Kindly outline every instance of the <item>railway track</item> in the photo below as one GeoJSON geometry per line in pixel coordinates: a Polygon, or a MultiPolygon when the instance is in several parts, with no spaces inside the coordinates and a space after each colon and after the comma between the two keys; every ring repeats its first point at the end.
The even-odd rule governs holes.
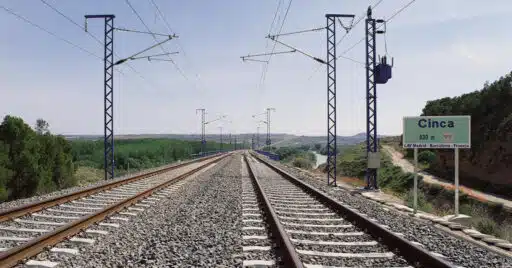
{"type": "MultiPolygon", "coordinates": [[[[320,268],[327,267],[457,267],[453,265],[395,234],[373,220],[366,217],[352,208],[333,199],[309,185],[297,179],[283,170],[253,155],[245,155],[244,159],[255,190],[255,195],[254,199],[258,200],[270,228],[270,232],[277,245],[276,250],[277,258],[272,262],[268,259],[250,260],[254,263],[271,266],[320,268]]],[[[268,247],[264,250],[272,252],[268,247]]]]}
{"type": "Polygon", "coordinates": [[[47,249],[58,254],[78,254],[78,250],[72,247],[50,248],[63,241],[69,243],[90,244],[95,241],[90,237],[107,234],[110,228],[117,228],[121,222],[128,221],[129,217],[137,214],[170,194],[168,187],[179,182],[183,179],[223,159],[226,155],[218,155],[195,160],[122,180],[86,189],[62,196],[29,204],[0,212],[0,267],[12,267],[22,263],[28,266],[54,267],[57,263],[46,261],[29,260],[30,258],[47,249]]]}
{"type": "Polygon", "coordinates": [[[242,157],[242,168],[241,172],[242,176],[242,250],[244,254],[243,267],[256,266],[275,266],[279,261],[276,256],[276,254],[272,248],[272,239],[269,237],[270,231],[267,224],[265,224],[264,218],[265,212],[259,201],[254,183],[249,173],[248,168],[245,164],[242,157]]]}

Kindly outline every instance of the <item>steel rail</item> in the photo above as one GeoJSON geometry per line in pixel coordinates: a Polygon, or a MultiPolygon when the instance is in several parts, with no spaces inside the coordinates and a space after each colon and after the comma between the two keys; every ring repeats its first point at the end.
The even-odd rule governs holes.
{"type": "Polygon", "coordinates": [[[1,211],[0,212],[0,223],[6,221],[10,220],[51,207],[74,200],[103,191],[105,191],[116,187],[143,179],[166,172],[172,170],[195,163],[207,160],[217,156],[218,155],[214,155],[203,158],[193,160],[157,170],[127,178],[122,180],[116,181],[102,185],[94,186],[75,192],[40,201],[29,203],[24,205],[1,211]]]}
{"type": "Polygon", "coordinates": [[[263,159],[255,153],[250,153],[258,160],[282,176],[309,193],[332,209],[340,213],[346,219],[351,222],[356,226],[364,230],[383,244],[392,249],[396,249],[404,259],[417,267],[434,268],[454,268],[457,267],[423,249],[372,221],[358,212],[345,206],[338,201],[329,196],[312,186],[302,181],[280,168],[263,159]]]}
{"type": "Polygon", "coordinates": [[[0,254],[0,267],[13,267],[23,260],[34,256],[49,247],[54,245],[71,236],[75,235],[91,225],[104,219],[110,215],[119,211],[133,204],[157,191],[181,180],[211,165],[220,161],[231,154],[227,154],[225,155],[217,156],[218,158],[192,170],[160,184],[119,202],[111,205],[95,213],[83,217],[58,228],[53,231],[38,237],[35,239],[0,254]]]}
{"type": "Polygon", "coordinates": [[[281,223],[270,202],[263,190],[263,188],[258,181],[258,180],[246,155],[244,153],[244,159],[247,165],[248,171],[251,178],[256,187],[256,192],[259,197],[259,199],[263,201],[264,205],[263,207],[265,212],[267,221],[268,221],[271,228],[271,231],[276,240],[278,247],[281,252],[283,257],[284,267],[303,268],[304,266],[289,237],[281,223]]]}

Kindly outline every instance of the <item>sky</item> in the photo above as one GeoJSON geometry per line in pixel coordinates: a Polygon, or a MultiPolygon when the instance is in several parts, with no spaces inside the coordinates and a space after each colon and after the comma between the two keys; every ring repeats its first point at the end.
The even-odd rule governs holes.
{"type": "MultiPolygon", "coordinates": [[[[271,114],[271,132],[301,135],[327,135],[327,95],[326,66],[298,53],[273,55],[267,63],[240,60],[243,55],[272,52],[274,42],[264,37],[270,34],[283,33],[325,27],[325,13],[355,14],[358,20],[376,0],[293,0],[285,17],[290,0],[220,0],[216,1],[182,0],[94,0],[82,1],[48,0],[0,0],[0,116],[12,115],[21,117],[32,126],[39,117],[49,122],[51,132],[59,134],[103,134],[103,46],[82,29],[85,14],[115,14],[115,27],[144,31],[144,26],[130,7],[134,8],[153,33],[175,33],[178,37],[162,45],[166,51],[180,53],[170,56],[174,63],[167,61],[132,60],[118,66],[114,76],[114,133],[119,134],[168,133],[199,133],[201,125],[197,108],[206,108],[208,121],[225,115],[227,119],[207,124],[206,133],[218,133],[221,126],[224,133],[254,133],[259,123],[262,133],[265,128],[260,121],[267,107],[276,108],[271,114]],[[52,33],[48,33],[9,13],[6,8],[52,33]],[[45,2],[58,10],[60,14],[50,8],[45,2]],[[159,8],[165,20],[159,14],[154,4],[159,8]],[[90,51],[94,56],[80,49],[90,51]]],[[[455,96],[481,89],[485,81],[493,81],[511,71],[512,39],[507,27],[512,4],[510,0],[417,0],[388,22],[386,34],[377,36],[377,54],[394,58],[393,77],[385,84],[377,86],[378,134],[383,135],[401,134],[403,117],[419,115],[428,100],[455,96]]],[[[340,58],[337,62],[337,135],[352,135],[365,131],[365,104],[366,76],[363,64],[340,58]]],[[[115,60],[128,57],[156,43],[151,35],[116,30],[114,40],[115,60]]],[[[326,30],[282,36],[279,40],[319,58],[326,59],[326,30]]],[[[388,19],[411,0],[382,0],[373,10],[374,18],[388,19]]],[[[364,19],[350,30],[337,48],[338,55],[362,39],[365,33],[364,19]]],[[[365,62],[365,41],[343,55],[360,62],[365,62]]],[[[88,32],[103,41],[103,20],[88,20],[88,32]]],[[[143,55],[162,54],[161,47],[156,47],[143,55]]],[[[337,40],[347,32],[337,24],[337,40]]],[[[274,52],[290,50],[277,44],[274,52]]],[[[252,59],[268,60],[269,57],[256,57],[252,59]]]]}

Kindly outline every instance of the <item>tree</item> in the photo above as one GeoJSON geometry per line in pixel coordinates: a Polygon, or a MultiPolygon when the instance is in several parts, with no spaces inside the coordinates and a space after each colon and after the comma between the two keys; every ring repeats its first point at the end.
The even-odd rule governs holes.
{"type": "Polygon", "coordinates": [[[75,185],[74,176],[75,170],[69,142],[62,137],[51,135],[48,129],[48,123],[42,119],[38,119],[36,125],[37,133],[19,117],[6,116],[0,126],[0,200],[10,200],[21,198],[29,197],[35,194],[41,194],[68,187],[75,185]]]}
{"type": "Polygon", "coordinates": [[[322,144],[318,143],[314,145],[315,150],[318,151],[322,148],[322,144]]]}
{"type": "Polygon", "coordinates": [[[6,145],[8,153],[8,161],[7,168],[12,171],[12,176],[6,184],[9,189],[9,199],[25,197],[33,195],[36,191],[38,183],[38,174],[39,168],[38,164],[39,152],[39,148],[34,131],[20,118],[11,116],[6,116],[0,126],[0,138],[6,145]]]}
{"type": "Polygon", "coordinates": [[[38,133],[40,135],[47,133],[49,133],[49,126],[48,122],[41,118],[40,118],[36,120],[36,127],[35,125],[36,133],[38,133]]]}

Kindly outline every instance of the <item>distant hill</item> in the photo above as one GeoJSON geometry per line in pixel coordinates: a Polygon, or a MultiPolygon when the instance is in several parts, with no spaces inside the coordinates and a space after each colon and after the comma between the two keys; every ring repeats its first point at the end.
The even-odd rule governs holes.
{"type": "MultiPolygon", "coordinates": [[[[272,144],[276,147],[296,146],[320,144],[325,145],[327,137],[325,136],[300,136],[288,134],[275,133],[277,134],[271,134],[271,138],[272,144]]],[[[159,138],[163,138],[185,140],[200,140],[200,134],[128,134],[126,135],[116,135],[114,139],[138,139],[159,138]]],[[[366,133],[360,133],[352,136],[337,136],[337,145],[343,145],[356,144],[366,140],[366,133]]],[[[64,135],[65,138],[69,140],[83,139],[88,140],[93,140],[102,139],[103,135],[64,135]]],[[[253,133],[244,133],[242,134],[236,134],[237,142],[243,142],[250,143],[253,135],[253,133]]],[[[206,134],[206,141],[211,140],[220,141],[220,135],[216,134],[206,134]]],[[[264,145],[266,137],[266,133],[260,133],[260,145],[264,145]]],[[[223,134],[223,141],[227,142],[229,139],[229,134],[223,134]]],[[[233,137],[232,136],[234,142],[234,135],[233,137]]]]}

